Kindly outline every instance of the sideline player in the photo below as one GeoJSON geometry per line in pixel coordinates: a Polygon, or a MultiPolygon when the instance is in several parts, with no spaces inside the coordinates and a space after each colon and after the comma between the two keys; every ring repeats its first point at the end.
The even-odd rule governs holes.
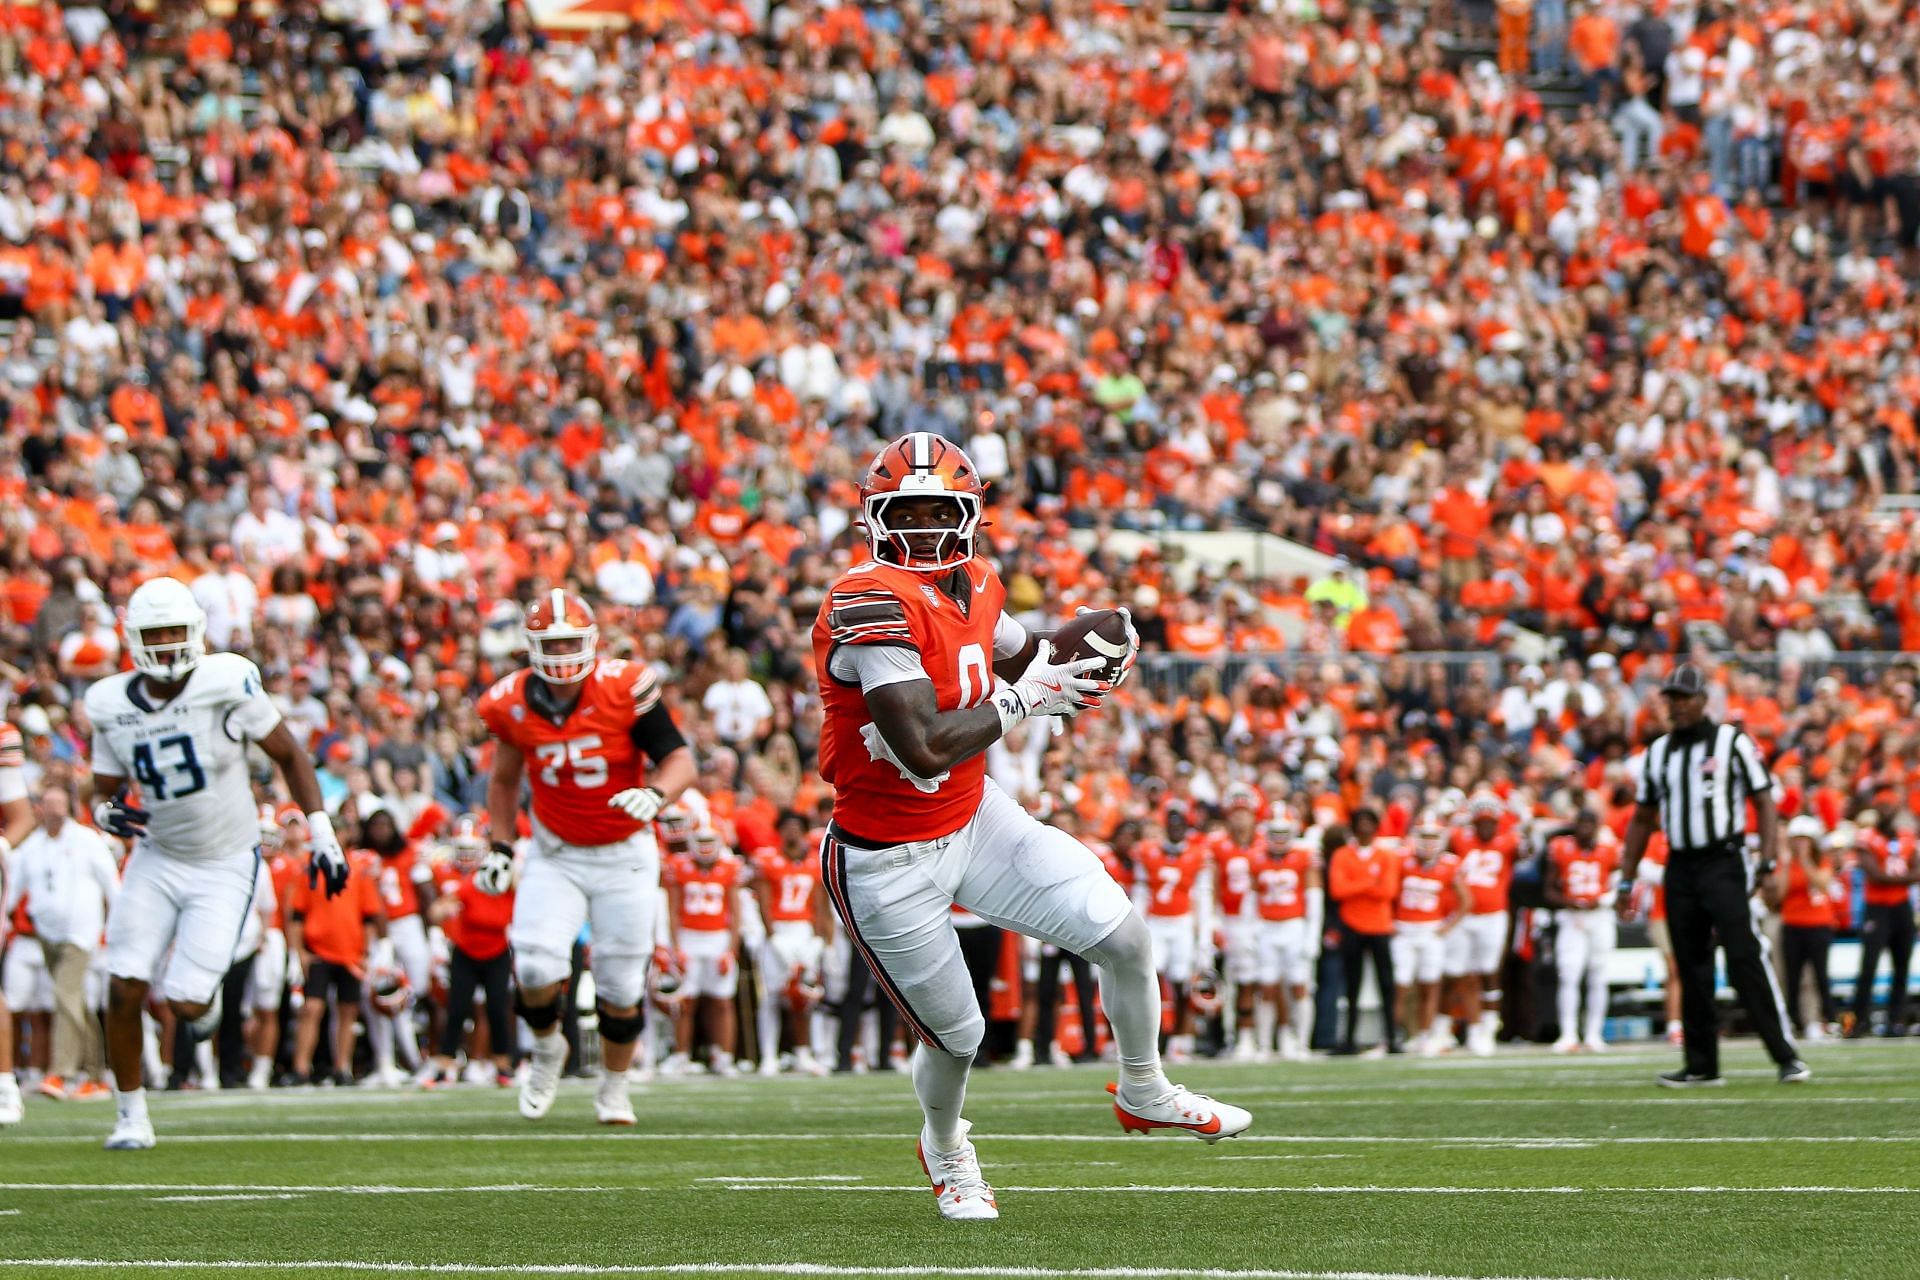
{"type": "MultiPolygon", "coordinates": [[[[24,744],[19,730],[10,722],[0,720],[0,828],[4,829],[0,836],[0,903],[7,899],[7,872],[12,849],[32,832],[37,820],[26,786],[24,744]]],[[[18,1124],[23,1117],[23,1104],[14,1069],[13,1017],[4,996],[0,993],[0,1128],[18,1124]]],[[[5,922],[0,919],[0,957],[5,954],[5,922]]]]}
{"type": "Polygon", "coordinates": [[[1224,827],[1213,836],[1210,851],[1217,910],[1224,942],[1224,973],[1234,988],[1234,1059],[1254,1060],[1269,1041],[1256,1037],[1256,995],[1258,987],[1258,931],[1252,867],[1265,850],[1265,840],[1257,827],[1258,793],[1247,785],[1238,783],[1228,786],[1224,799],[1226,814],[1224,827]]]}
{"type": "Polygon", "coordinates": [[[653,819],[695,779],[693,758],[646,666],[597,656],[598,627],[590,607],[578,596],[554,588],[529,605],[524,624],[530,666],[498,681],[478,703],[478,713],[497,741],[487,800],[494,856],[511,864],[523,776],[531,779],[531,844],[518,884],[511,931],[518,1012],[534,1033],[534,1049],[519,1103],[522,1116],[539,1120],[552,1106],[568,1051],[559,1024],[574,942],[589,921],[603,1067],[594,1109],[600,1124],[635,1124],[627,1075],[641,1031],[647,965],[653,951],[661,864],[652,829],[653,819]],[[649,786],[643,775],[643,754],[655,770],[649,786]]]}
{"type": "Polygon", "coordinates": [[[805,1075],[824,1075],[827,1067],[813,1056],[813,1021],[822,991],[822,963],[831,938],[831,926],[820,882],[819,865],[808,842],[808,826],[802,814],[786,810],[776,822],[780,845],[760,851],[754,863],[755,883],[768,933],[757,962],[763,989],[759,1009],[762,1076],[778,1075],[782,1010],[793,1049],[793,1070],[805,1075]]]}
{"type": "Polygon", "coordinates": [[[719,830],[708,818],[691,829],[689,852],[671,858],[665,870],[676,945],[686,962],[686,975],[681,990],[677,1037],[683,1056],[696,1041],[696,1021],[704,1028],[714,1076],[736,1077],[736,1003],[739,975],[739,892],[745,880],[745,863],[726,850],[719,830]]]}
{"type": "Polygon", "coordinates": [[[157,979],[176,1016],[210,1029],[217,1022],[220,985],[232,964],[255,888],[261,831],[246,764],[249,743],[256,744],[281,771],[293,801],[306,816],[310,847],[308,877],[331,897],[345,889],[349,866],[323,803],[315,770],[265,691],[257,667],[239,654],[205,652],[206,614],[184,583],[159,577],[140,586],[129,599],[125,620],[126,643],[136,669],[99,680],[85,694],[85,708],[92,727],[93,813],[100,830],[134,841],[116,908],[107,925],[108,1007],[105,1022],[109,1064],[115,1077],[116,1123],[106,1145],[111,1150],[147,1149],[156,1145],[142,1080],[142,1014],[149,986],[157,979]],[[137,805],[128,783],[137,783],[137,805]]]}
{"type": "Polygon", "coordinates": [[[1193,1051],[1193,1002],[1189,997],[1197,971],[1211,972],[1212,907],[1210,849],[1207,841],[1193,833],[1187,808],[1182,801],[1168,804],[1161,828],[1162,839],[1145,841],[1136,848],[1135,861],[1140,873],[1134,888],[1134,905],[1142,911],[1149,929],[1155,969],[1174,1008],[1173,1028],[1167,1043],[1169,1059],[1178,1062],[1190,1059],[1193,1051]],[[1203,945],[1209,954],[1202,960],[1196,958],[1203,945]]]}
{"type": "Polygon", "coordinates": [[[1033,716],[1070,716],[1095,704],[1108,687],[1090,676],[1095,659],[1056,661],[1050,644],[1004,613],[1006,592],[996,571],[974,551],[984,498],[978,473],[964,452],[930,433],[911,433],[888,446],[873,460],[862,486],[862,513],[872,557],[835,581],[814,624],[813,642],[824,713],[820,772],[835,789],[834,817],[822,842],[823,879],[850,938],[922,1042],[912,1061],[913,1084],[925,1118],[917,1149],[944,1218],[989,1220],[999,1215],[961,1114],[968,1075],[986,1028],[950,917],[955,903],[988,921],[1081,954],[1097,965],[1120,1064],[1114,1109],[1126,1129],[1178,1128],[1211,1141],[1245,1131],[1250,1114],[1168,1082],[1156,1047],[1162,1005],[1147,926],[1094,854],[1071,836],[1037,821],[986,777],[984,751],[1015,725],[1033,716]]]}
{"type": "Polygon", "coordinates": [[[1570,832],[1550,841],[1544,891],[1548,904],[1557,908],[1556,952],[1560,1033],[1553,1050],[1560,1053],[1607,1051],[1602,1033],[1608,1006],[1607,966],[1617,946],[1617,924],[1614,906],[1621,851],[1611,832],[1602,828],[1592,808],[1581,809],[1570,832]],[[1585,1023],[1580,1019],[1583,978],[1586,991],[1585,1023]]]}
{"type": "Polygon", "coordinates": [[[1260,985],[1260,1002],[1256,1011],[1257,1055],[1263,1058],[1274,1046],[1275,1024],[1279,1025],[1277,1056],[1288,1061],[1307,1061],[1314,1010],[1308,987],[1322,930],[1324,903],[1322,878],[1314,848],[1303,840],[1292,814],[1277,808],[1253,867],[1257,898],[1257,978],[1260,985]]]}
{"type": "Polygon", "coordinates": [[[1477,1057],[1493,1055],[1501,998],[1499,986],[1509,933],[1511,880],[1519,843],[1511,833],[1500,831],[1501,801],[1489,794],[1474,797],[1470,806],[1470,824],[1455,835],[1452,849],[1459,855],[1469,899],[1468,914],[1448,936],[1446,975],[1454,987],[1453,1000],[1466,1030],[1467,1049],[1477,1057]]]}

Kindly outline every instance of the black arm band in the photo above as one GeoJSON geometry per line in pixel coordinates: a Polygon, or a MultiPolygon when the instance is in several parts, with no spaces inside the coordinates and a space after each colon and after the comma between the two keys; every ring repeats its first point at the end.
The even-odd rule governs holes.
{"type": "Polygon", "coordinates": [[[664,705],[657,704],[636,719],[630,729],[630,739],[655,765],[659,764],[675,751],[687,745],[671,714],[664,705]]]}

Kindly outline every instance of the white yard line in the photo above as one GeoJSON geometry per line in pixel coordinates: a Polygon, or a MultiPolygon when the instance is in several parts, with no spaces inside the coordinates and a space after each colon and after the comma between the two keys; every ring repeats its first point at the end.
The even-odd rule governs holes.
{"type": "Polygon", "coordinates": [[[331,1260],[270,1261],[258,1260],[125,1260],[78,1258],[0,1258],[0,1267],[35,1267],[50,1270],[177,1270],[181,1269],[273,1272],[358,1271],[381,1274],[426,1275],[698,1276],[770,1274],[811,1277],[946,1277],[1021,1280],[1172,1280],[1187,1276],[1203,1280],[1539,1280],[1531,1277],[1478,1277],[1360,1270],[1208,1269],[1143,1267],[1061,1268],[1005,1266],[848,1266],[790,1261],[743,1263],[615,1264],[561,1264],[431,1263],[331,1260]]]}
{"type": "Polygon", "coordinates": [[[244,1201],[287,1201],[305,1198],[305,1193],[286,1192],[270,1193],[242,1193],[168,1195],[148,1197],[151,1203],[190,1203],[244,1201]]]}
{"type": "MultiPolygon", "coordinates": [[[[903,1142],[912,1132],[708,1134],[587,1132],[450,1133],[286,1133],[178,1134],[161,1131],[164,1145],[280,1143],[325,1144],[380,1143],[532,1143],[612,1142],[616,1143],[733,1142],[760,1144],[856,1141],[903,1142]]],[[[1320,1146],[1379,1145],[1450,1147],[1574,1148],[1611,1145],[1757,1145],[1766,1144],[1851,1145],[1920,1144],[1920,1134],[1828,1135],[1619,1136],[1615,1135],[1332,1135],[1248,1134],[1233,1140],[1236,1146],[1267,1144],[1320,1146]]],[[[1024,1143],[1067,1144],[1134,1143],[1139,1135],[999,1133],[975,1130],[980,1140],[991,1144],[1024,1143]]],[[[97,1135],[10,1134],[5,1144],[98,1144],[97,1135]]]]}
{"type": "Polygon", "coordinates": [[[538,1193],[619,1193],[647,1190],[639,1186],[616,1187],[521,1184],[449,1185],[444,1186],[400,1185],[287,1185],[271,1184],[24,1182],[0,1182],[0,1191],[71,1191],[119,1193],[144,1192],[207,1193],[211,1192],[385,1195],[538,1193]]]}
{"type": "MultiPolygon", "coordinates": [[[[1779,1186],[1534,1186],[1530,1187],[1343,1185],[1247,1186],[1183,1184],[1167,1185],[1121,1184],[1060,1186],[996,1186],[997,1194],[1099,1194],[1316,1195],[1427,1195],[1450,1196],[1485,1195],[1686,1194],[1920,1194],[1920,1186],[1889,1186],[1867,1187],[1807,1185],[1779,1186]]],[[[726,1190],[738,1192],[807,1192],[841,1194],[927,1194],[927,1185],[840,1185],[755,1183],[727,1185],[726,1190]]]]}

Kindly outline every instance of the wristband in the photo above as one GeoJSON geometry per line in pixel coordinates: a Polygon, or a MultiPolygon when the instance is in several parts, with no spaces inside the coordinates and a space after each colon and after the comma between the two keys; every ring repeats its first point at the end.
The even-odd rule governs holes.
{"type": "Polygon", "coordinates": [[[1011,685],[993,694],[991,701],[1000,721],[1002,737],[1016,725],[1028,717],[1029,711],[1024,701],[1011,685]]]}

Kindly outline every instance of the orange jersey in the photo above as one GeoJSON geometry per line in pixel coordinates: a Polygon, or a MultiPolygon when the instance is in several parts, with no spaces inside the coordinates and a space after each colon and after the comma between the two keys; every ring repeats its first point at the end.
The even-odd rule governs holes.
{"type": "Polygon", "coordinates": [[[530,706],[527,693],[532,673],[524,668],[497,682],[481,699],[476,710],[494,736],[522,752],[531,784],[533,818],[561,841],[579,846],[602,846],[625,841],[644,826],[608,803],[619,792],[644,785],[643,755],[632,739],[633,725],[658,703],[661,692],[649,669],[617,659],[601,659],[581,686],[578,701],[563,721],[556,723],[530,706]]]}
{"type": "Polygon", "coordinates": [[[1832,876],[1825,890],[1815,891],[1805,867],[1795,858],[1788,861],[1785,893],[1780,908],[1781,923],[1785,926],[1803,928],[1835,927],[1839,922],[1846,895],[1844,880],[1838,873],[1832,876]]]}
{"type": "Polygon", "coordinates": [[[1648,909],[1648,920],[1662,920],[1666,919],[1664,877],[1669,855],[1669,846],[1663,832],[1656,831],[1649,840],[1642,862],[1660,867],[1659,877],[1652,886],[1651,902],[1648,909]]]}
{"type": "Polygon", "coordinates": [[[1482,841],[1470,827],[1457,833],[1452,844],[1452,851],[1458,855],[1465,872],[1470,914],[1488,914],[1506,911],[1509,906],[1511,879],[1518,846],[1516,837],[1510,833],[1498,833],[1490,840],[1482,841]]]}
{"type": "Polygon", "coordinates": [[[275,854],[268,863],[269,874],[275,896],[276,905],[272,923],[274,928],[284,931],[285,922],[296,884],[306,879],[305,858],[283,851],[275,854]]]}
{"type": "Polygon", "coordinates": [[[473,959],[483,961],[499,956],[508,948],[508,932],[515,900],[515,891],[510,888],[504,893],[491,893],[476,886],[472,872],[462,872],[448,864],[435,869],[434,876],[438,894],[459,904],[458,909],[441,925],[449,944],[473,959]]]}
{"type": "Polygon", "coordinates": [[[1253,864],[1265,852],[1266,840],[1257,832],[1246,846],[1239,845],[1227,831],[1221,831],[1213,837],[1210,852],[1215,869],[1214,886],[1218,906],[1223,919],[1238,919],[1248,905],[1248,898],[1254,889],[1253,864]]]}
{"type": "Polygon", "coordinates": [[[1548,855],[1553,874],[1562,891],[1576,909],[1590,909],[1600,906],[1606,899],[1620,865],[1620,850],[1609,834],[1603,832],[1592,847],[1583,847],[1573,835],[1558,836],[1549,845],[1548,855]]]}
{"type": "MultiPolygon", "coordinates": [[[[1906,842],[1893,843],[1877,831],[1866,831],[1859,837],[1862,860],[1871,857],[1887,875],[1904,876],[1912,871],[1911,846],[1906,842]]],[[[1864,901],[1867,905],[1896,906],[1910,902],[1912,885],[1879,883],[1867,880],[1864,889],[1864,901]]]]}
{"type": "Polygon", "coordinates": [[[1082,841],[1094,852],[1111,878],[1124,889],[1130,892],[1133,884],[1134,874],[1131,864],[1121,858],[1110,846],[1102,841],[1082,841]]]}
{"type": "Polygon", "coordinates": [[[378,890],[389,921],[396,920],[419,914],[420,905],[416,879],[418,864],[414,847],[409,844],[393,857],[374,855],[378,860],[378,890]]]}
{"type": "Polygon", "coordinates": [[[1462,862],[1459,855],[1449,850],[1430,863],[1421,860],[1417,853],[1409,851],[1403,855],[1399,888],[1394,915],[1396,922],[1436,922],[1446,918],[1456,905],[1454,887],[1462,862]]]}
{"type": "Polygon", "coordinates": [[[1282,921],[1304,917],[1307,910],[1305,886],[1313,861],[1312,851],[1306,845],[1296,844],[1282,852],[1264,844],[1253,863],[1252,870],[1258,894],[1257,903],[1261,920],[1282,921]]]}
{"type": "Polygon", "coordinates": [[[345,891],[329,899],[323,889],[312,886],[304,876],[295,881],[290,910],[303,916],[304,948],[320,959],[361,974],[367,949],[367,922],[381,915],[381,905],[377,888],[378,859],[371,854],[356,850],[349,858],[349,874],[345,891]]]}
{"type": "Polygon", "coordinates": [[[873,561],[855,568],[834,582],[816,620],[812,637],[824,717],[819,753],[821,777],[835,788],[834,819],[855,837],[878,846],[938,838],[953,833],[970,821],[980,805],[986,773],[984,753],[959,763],[938,780],[916,780],[880,751],[885,745],[872,725],[862,689],[832,676],[832,655],[843,646],[883,645],[913,650],[933,684],[939,711],[979,706],[991,695],[994,633],[1007,597],[999,577],[979,556],[958,570],[968,591],[964,608],[935,583],[936,577],[873,561]]]}
{"type": "Polygon", "coordinates": [[[789,858],[779,851],[769,850],[761,853],[755,860],[756,872],[769,887],[770,917],[768,923],[789,922],[812,923],[815,919],[815,893],[820,884],[819,862],[813,857],[789,858]]]}
{"type": "Polygon", "coordinates": [[[704,865],[690,855],[677,855],[668,862],[668,882],[680,888],[678,913],[675,923],[678,928],[694,931],[723,931],[732,927],[734,891],[744,880],[744,865],[738,858],[724,854],[710,864],[704,865]]]}
{"type": "Polygon", "coordinates": [[[1156,842],[1144,842],[1135,849],[1135,860],[1139,875],[1144,879],[1150,894],[1148,915],[1155,917],[1180,917],[1190,915],[1193,910],[1192,893],[1201,873],[1208,865],[1209,851],[1205,841],[1197,836],[1189,839],[1178,854],[1171,853],[1156,842]]]}

